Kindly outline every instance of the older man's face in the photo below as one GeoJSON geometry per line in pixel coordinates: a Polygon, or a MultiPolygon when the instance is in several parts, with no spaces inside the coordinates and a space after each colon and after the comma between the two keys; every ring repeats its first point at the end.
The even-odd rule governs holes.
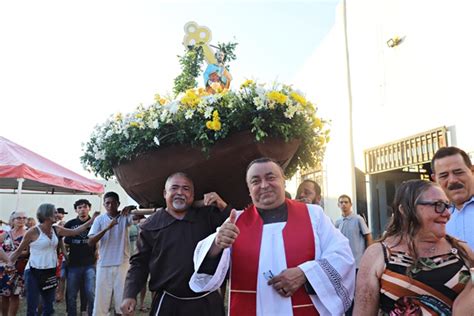
{"type": "Polygon", "coordinates": [[[285,188],[284,177],[279,167],[273,162],[266,162],[262,163],[256,163],[251,166],[247,172],[247,176],[246,179],[252,201],[257,208],[266,209],[273,209],[283,204],[285,200],[285,188]]]}
{"type": "Polygon", "coordinates": [[[167,181],[166,186],[164,192],[164,196],[166,203],[167,209],[176,212],[182,212],[188,209],[192,204],[194,200],[194,189],[193,184],[188,178],[181,176],[177,175],[167,181]]]}
{"type": "Polygon", "coordinates": [[[461,155],[457,153],[456,155],[448,156],[440,159],[436,159],[434,163],[434,173],[432,176],[435,181],[439,184],[450,200],[452,202],[459,208],[474,194],[474,171],[468,168],[461,155]]]}

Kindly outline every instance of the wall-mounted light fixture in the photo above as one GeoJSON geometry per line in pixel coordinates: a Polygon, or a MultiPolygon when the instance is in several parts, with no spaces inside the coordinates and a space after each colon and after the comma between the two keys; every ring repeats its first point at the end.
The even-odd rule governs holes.
{"type": "Polygon", "coordinates": [[[393,48],[399,45],[403,42],[405,37],[404,37],[395,36],[391,38],[386,42],[388,47],[391,48],[393,48]]]}

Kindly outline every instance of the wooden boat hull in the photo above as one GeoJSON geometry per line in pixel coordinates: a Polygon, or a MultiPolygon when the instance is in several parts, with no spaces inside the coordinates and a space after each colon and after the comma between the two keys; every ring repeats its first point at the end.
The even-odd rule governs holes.
{"type": "Polygon", "coordinates": [[[249,162],[259,157],[270,157],[276,160],[285,168],[291,160],[299,147],[300,141],[296,140],[288,142],[275,138],[267,138],[264,143],[257,143],[254,136],[249,132],[241,132],[218,142],[211,149],[209,155],[204,154],[201,149],[182,145],[175,145],[155,150],[138,156],[134,160],[123,162],[114,168],[114,172],[120,184],[129,195],[142,207],[156,207],[165,206],[163,195],[164,185],[167,177],[171,174],[179,171],[187,173],[194,180],[195,190],[195,200],[202,199],[204,193],[215,191],[227,202],[238,208],[243,208],[251,202],[245,179],[246,168],[249,162]]]}

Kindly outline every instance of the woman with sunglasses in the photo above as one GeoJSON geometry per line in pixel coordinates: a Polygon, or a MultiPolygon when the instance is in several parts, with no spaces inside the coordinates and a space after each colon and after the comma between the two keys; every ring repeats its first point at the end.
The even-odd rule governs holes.
{"type": "MultiPolygon", "coordinates": [[[[0,267],[0,295],[2,298],[2,315],[12,316],[17,315],[19,304],[19,296],[24,292],[24,279],[23,274],[28,258],[28,250],[25,250],[20,256],[15,265],[15,266],[10,267],[5,264],[0,267]]],[[[13,211],[10,217],[10,222],[11,230],[4,232],[0,237],[1,245],[6,254],[10,254],[18,247],[26,233],[25,223],[27,218],[25,213],[20,211],[13,211]]]]}
{"type": "Polygon", "coordinates": [[[410,180],[402,184],[397,191],[393,205],[394,214],[383,238],[368,248],[362,258],[357,280],[354,315],[439,315],[464,314],[465,309],[473,311],[474,307],[474,292],[469,270],[474,261],[474,255],[467,245],[446,234],[445,226],[450,217],[448,199],[439,186],[431,182],[420,180],[410,180]]]}

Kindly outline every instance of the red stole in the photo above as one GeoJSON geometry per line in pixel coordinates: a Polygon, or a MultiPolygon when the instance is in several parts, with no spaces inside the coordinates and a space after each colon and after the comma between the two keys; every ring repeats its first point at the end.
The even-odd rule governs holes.
{"type": "MultiPolygon", "coordinates": [[[[256,296],[259,258],[263,226],[263,222],[254,205],[250,205],[239,217],[236,224],[241,232],[232,247],[232,261],[230,291],[230,316],[239,316],[256,315],[256,296]]],[[[309,213],[306,205],[296,201],[286,199],[288,211],[288,219],[283,231],[283,235],[287,267],[292,268],[310,260],[315,260],[315,242],[309,213]]],[[[305,289],[301,287],[291,298],[294,316],[308,316],[319,315],[305,289]]],[[[281,271],[273,271],[277,275],[281,271]]]]}

